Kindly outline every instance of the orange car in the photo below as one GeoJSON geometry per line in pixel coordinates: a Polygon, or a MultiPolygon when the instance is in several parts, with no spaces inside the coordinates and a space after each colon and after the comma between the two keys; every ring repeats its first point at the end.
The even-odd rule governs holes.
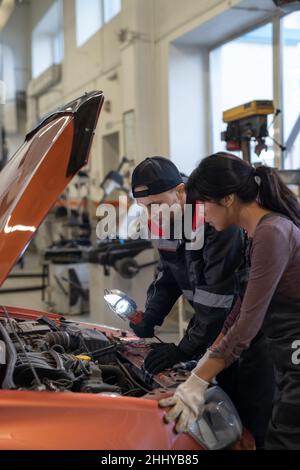
{"type": "MultiPolygon", "coordinates": [[[[163,422],[163,411],[157,406],[157,400],[174,390],[177,384],[186,379],[188,372],[171,370],[149,377],[143,369],[143,360],[149,348],[145,341],[139,339],[127,332],[111,328],[65,320],[61,315],[2,306],[0,313],[0,450],[33,449],[175,449],[198,450],[203,448],[195,435],[174,433],[172,424],[166,426],[163,422]]],[[[94,132],[104,99],[102,92],[91,92],[70,103],[49,116],[36,128],[27,135],[24,144],[10,160],[0,174],[0,240],[1,262],[0,280],[1,285],[62,191],[81,167],[86,164],[94,132]]],[[[253,448],[253,439],[245,432],[236,448],[253,448]]]]}

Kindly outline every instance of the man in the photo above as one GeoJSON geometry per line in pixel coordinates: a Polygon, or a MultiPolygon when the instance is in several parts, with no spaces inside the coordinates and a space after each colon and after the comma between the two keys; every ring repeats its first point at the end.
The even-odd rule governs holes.
{"type": "MultiPolygon", "coordinates": [[[[160,238],[157,243],[160,257],[160,269],[155,279],[148,289],[146,305],[142,321],[138,325],[130,324],[136,335],[145,338],[153,337],[155,325],[161,325],[178,298],[182,295],[189,301],[195,311],[184,336],[177,345],[171,343],[153,344],[152,349],[145,360],[145,367],[148,372],[155,374],[177,363],[200,358],[217,337],[227,316],[231,309],[235,300],[236,282],[235,272],[241,265],[245,245],[243,231],[233,226],[220,233],[205,223],[204,228],[204,243],[202,248],[195,250],[188,249],[187,240],[184,235],[178,240],[174,236],[169,239],[160,238]]],[[[245,426],[249,428],[255,436],[258,447],[262,445],[268,420],[270,416],[273,388],[273,374],[271,362],[261,335],[242,356],[242,359],[217,377],[218,383],[230,395],[237,407],[245,426]]],[[[136,167],[132,175],[132,193],[137,202],[147,208],[150,215],[153,205],[164,204],[171,206],[176,203],[180,208],[183,218],[186,201],[185,185],[183,179],[176,166],[168,159],[161,157],[152,157],[144,160],[136,167]]]]}

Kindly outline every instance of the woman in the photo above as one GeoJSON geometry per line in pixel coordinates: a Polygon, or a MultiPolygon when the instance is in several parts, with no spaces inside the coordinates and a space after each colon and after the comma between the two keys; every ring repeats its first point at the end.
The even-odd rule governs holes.
{"type": "Polygon", "coordinates": [[[267,339],[275,370],[277,391],[265,444],[265,449],[300,449],[300,356],[297,352],[300,342],[300,206],[296,197],[282,181],[274,169],[262,165],[255,169],[246,162],[231,154],[219,153],[204,159],[194,171],[187,184],[188,197],[191,202],[204,201],[206,221],[220,232],[232,224],[242,227],[247,233],[251,243],[249,252],[250,270],[246,290],[238,300],[226,321],[220,334],[196,367],[187,381],[178,387],[173,397],[160,401],[160,407],[171,407],[164,418],[168,422],[176,420],[176,430],[180,432],[186,430],[204,410],[204,394],[212,379],[236,360],[262,327],[267,339]]]}

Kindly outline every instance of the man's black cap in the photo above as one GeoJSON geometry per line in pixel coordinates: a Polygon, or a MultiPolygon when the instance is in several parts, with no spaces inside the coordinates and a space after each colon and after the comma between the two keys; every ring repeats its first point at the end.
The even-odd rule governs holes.
{"type": "Polygon", "coordinates": [[[134,198],[139,198],[162,193],[174,188],[179,184],[183,183],[183,180],[178,169],[171,160],[160,156],[156,156],[152,157],[149,157],[142,161],[134,170],[132,176],[132,191],[134,198]],[[139,186],[145,186],[149,188],[142,191],[134,191],[139,186]]]}

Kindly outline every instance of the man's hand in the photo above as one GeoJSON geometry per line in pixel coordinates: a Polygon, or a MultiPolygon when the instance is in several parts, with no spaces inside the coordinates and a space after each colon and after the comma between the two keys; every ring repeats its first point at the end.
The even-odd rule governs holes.
{"type": "Polygon", "coordinates": [[[176,422],[175,428],[176,432],[187,432],[192,424],[203,415],[205,399],[204,394],[209,385],[209,383],[205,381],[192,372],[189,378],[182,384],[178,388],[173,396],[159,401],[159,407],[171,407],[164,417],[164,421],[167,423],[174,421],[176,422]]]}
{"type": "Polygon", "coordinates": [[[151,374],[155,374],[170,367],[179,362],[188,360],[186,355],[179,347],[172,343],[156,343],[151,345],[152,350],[145,359],[144,364],[145,369],[151,374]]]}
{"type": "Polygon", "coordinates": [[[144,318],[140,323],[136,324],[135,324],[131,322],[128,324],[135,334],[137,336],[141,338],[152,338],[154,335],[154,325],[147,323],[144,318]]]}

